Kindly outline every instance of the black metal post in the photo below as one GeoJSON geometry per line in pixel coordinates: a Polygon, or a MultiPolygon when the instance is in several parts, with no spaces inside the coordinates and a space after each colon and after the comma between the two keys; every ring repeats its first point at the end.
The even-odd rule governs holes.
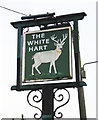
{"type": "Polygon", "coordinates": [[[42,120],[54,120],[54,113],[53,112],[54,108],[53,95],[53,90],[52,85],[43,85],[43,89],[41,90],[43,90],[43,94],[42,107],[42,120]]]}
{"type": "Polygon", "coordinates": [[[22,72],[22,66],[21,68],[22,64],[22,57],[21,53],[22,55],[21,50],[21,38],[23,31],[23,30],[20,26],[18,29],[18,34],[17,47],[17,90],[20,90],[20,88],[22,80],[21,76],[22,72]]]}
{"type": "MultiPolygon", "coordinates": [[[[74,21],[74,46],[75,60],[75,65],[76,75],[76,79],[77,85],[81,80],[82,82],[81,71],[81,63],[80,59],[79,44],[78,29],[78,20],[74,21]]],[[[79,103],[80,117],[81,120],[87,120],[86,115],[86,110],[85,103],[84,92],[83,87],[79,87],[77,88],[78,92],[78,99],[79,103]]]]}

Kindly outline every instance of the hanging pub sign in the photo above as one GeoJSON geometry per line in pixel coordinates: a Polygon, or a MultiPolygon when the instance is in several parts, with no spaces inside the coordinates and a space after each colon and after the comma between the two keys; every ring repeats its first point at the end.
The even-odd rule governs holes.
{"type": "Polygon", "coordinates": [[[25,33],[25,37],[23,51],[23,82],[30,81],[40,81],[51,80],[64,79],[68,79],[72,78],[72,74],[71,51],[71,27],[63,27],[61,28],[57,28],[53,29],[43,30],[32,32],[27,32],[25,33]]]}

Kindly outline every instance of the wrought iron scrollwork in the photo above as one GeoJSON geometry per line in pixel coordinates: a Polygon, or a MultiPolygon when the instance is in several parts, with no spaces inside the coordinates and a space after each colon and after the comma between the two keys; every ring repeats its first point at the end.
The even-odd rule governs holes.
{"type": "Polygon", "coordinates": [[[35,92],[39,92],[40,93],[40,97],[36,94],[35,96],[34,94],[32,98],[33,102],[38,103],[42,100],[42,92],[39,90],[35,91],[30,91],[27,96],[27,101],[29,105],[37,109],[41,112],[41,115],[40,115],[37,113],[34,114],[34,118],[37,120],[41,119],[42,117],[42,111],[39,107],[32,105],[29,99],[29,98],[31,94],[31,93],[35,92]]]}
{"type": "MultiPolygon", "coordinates": [[[[29,105],[39,110],[40,111],[40,115],[39,113],[35,113],[34,116],[35,119],[38,120],[42,118],[42,111],[39,107],[32,105],[31,100],[33,101],[32,102],[38,103],[42,101],[42,92],[39,90],[35,91],[30,91],[27,96],[27,101],[29,105]],[[39,94],[38,95],[33,93],[34,92],[38,92],[39,94]],[[32,99],[29,98],[31,97],[32,99]]],[[[63,116],[62,112],[58,112],[58,109],[62,107],[68,103],[70,99],[70,94],[68,90],[64,88],[62,89],[57,88],[54,93],[54,99],[58,102],[63,102],[65,99],[64,92],[62,93],[60,92],[57,96],[57,92],[60,90],[63,90],[67,92],[68,96],[68,98],[65,103],[64,103],[56,108],[54,111],[54,116],[58,119],[62,118],[63,116]]]]}
{"type": "Polygon", "coordinates": [[[54,112],[54,116],[58,119],[62,118],[63,116],[62,112],[57,112],[59,108],[63,107],[65,105],[69,102],[70,98],[70,94],[68,90],[64,88],[65,89],[56,89],[54,93],[54,98],[57,102],[61,102],[64,101],[64,95],[60,93],[56,98],[56,93],[60,90],[64,90],[68,93],[68,97],[67,101],[63,104],[57,107],[54,112]]]}

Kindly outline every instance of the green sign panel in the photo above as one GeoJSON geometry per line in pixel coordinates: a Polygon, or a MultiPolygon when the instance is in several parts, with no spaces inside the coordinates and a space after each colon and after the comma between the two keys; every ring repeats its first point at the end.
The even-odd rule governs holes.
{"type": "Polygon", "coordinates": [[[23,81],[39,81],[52,80],[63,79],[67,79],[72,78],[71,54],[71,27],[62,27],[64,28],[59,28],[44,30],[32,32],[27,32],[25,33],[25,37],[23,53],[23,81]]]}

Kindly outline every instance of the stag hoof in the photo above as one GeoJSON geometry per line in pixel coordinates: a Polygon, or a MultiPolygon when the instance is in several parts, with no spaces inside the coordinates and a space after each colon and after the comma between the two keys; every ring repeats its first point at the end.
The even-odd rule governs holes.
{"type": "Polygon", "coordinates": [[[34,73],[31,74],[34,76],[34,73]]]}
{"type": "Polygon", "coordinates": [[[57,72],[54,73],[57,74],[57,72]]]}

